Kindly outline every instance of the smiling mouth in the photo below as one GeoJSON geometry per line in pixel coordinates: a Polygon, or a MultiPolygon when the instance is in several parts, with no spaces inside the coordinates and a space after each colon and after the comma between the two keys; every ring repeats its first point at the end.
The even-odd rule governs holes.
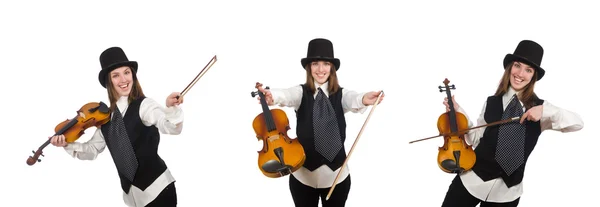
{"type": "Polygon", "coordinates": [[[523,82],[524,80],[515,76],[513,76],[513,78],[517,84],[519,84],[523,82]]]}
{"type": "Polygon", "coordinates": [[[120,85],[118,86],[122,89],[124,89],[128,88],[129,84],[128,82],[127,84],[120,85]]]}

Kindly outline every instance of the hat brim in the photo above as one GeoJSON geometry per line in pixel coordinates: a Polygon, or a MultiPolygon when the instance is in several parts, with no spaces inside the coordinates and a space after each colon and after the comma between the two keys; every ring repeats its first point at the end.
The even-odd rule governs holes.
{"type": "Polygon", "coordinates": [[[305,68],[307,64],[308,64],[314,61],[319,60],[323,60],[332,62],[336,69],[336,71],[339,70],[340,66],[340,60],[336,58],[332,58],[316,57],[308,57],[306,58],[302,58],[301,61],[302,68],[305,68]]]}
{"type": "Polygon", "coordinates": [[[137,73],[138,65],[139,64],[135,61],[126,61],[122,62],[114,63],[102,69],[99,73],[98,77],[101,85],[105,88],[106,88],[106,76],[113,70],[120,67],[124,66],[128,66],[132,69],[134,73],[137,73]]]}
{"type": "Polygon", "coordinates": [[[534,63],[526,58],[519,56],[511,54],[507,54],[504,59],[503,63],[505,70],[508,65],[509,64],[514,61],[517,61],[525,63],[529,65],[535,69],[537,74],[537,81],[539,81],[545,74],[545,70],[535,63],[534,63]]]}

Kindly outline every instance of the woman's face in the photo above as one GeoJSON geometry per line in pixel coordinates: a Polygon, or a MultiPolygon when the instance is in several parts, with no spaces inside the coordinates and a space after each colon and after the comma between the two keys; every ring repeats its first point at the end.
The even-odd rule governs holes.
{"type": "Polygon", "coordinates": [[[535,71],[535,69],[524,63],[520,62],[514,62],[511,68],[510,79],[510,83],[513,88],[517,91],[519,91],[523,89],[526,85],[530,83],[535,71]]]}
{"type": "Polygon", "coordinates": [[[319,84],[323,84],[328,81],[328,79],[330,75],[331,67],[331,63],[327,61],[315,61],[311,63],[311,73],[314,80],[319,84]]]}
{"type": "Polygon", "coordinates": [[[128,96],[131,91],[132,85],[133,85],[133,81],[132,70],[127,66],[122,66],[110,72],[110,79],[115,91],[117,91],[120,97],[121,96],[128,96]]]}

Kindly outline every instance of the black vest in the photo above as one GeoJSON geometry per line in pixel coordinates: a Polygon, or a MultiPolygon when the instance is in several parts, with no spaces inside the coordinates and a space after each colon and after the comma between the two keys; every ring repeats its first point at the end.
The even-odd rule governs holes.
{"type": "MultiPolygon", "coordinates": [[[[475,148],[476,156],[476,163],[472,169],[482,180],[487,181],[500,177],[501,177],[509,188],[522,182],[526,163],[537,142],[538,138],[541,133],[541,129],[540,122],[533,122],[525,120],[526,130],[524,162],[511,176],[507,176],[495,159],[495,155],[498,137],[499,125],[491,126],[486,128],[478,146],[475,148]]],[[[502,96],[488,96],[484,117],[485,121],[489,123],[501,120],[504,109],[503,110],[502,96]]],[[[543,104],[543,100],[535,100],[535,105],[539,105],[543,104]]]]}
{"type": "MultiPolygon", "coordinates": [[[[119,176],[121,181],[121,186],[124,192],[128,193],[132,184],[144,191],[158,177],[166,170],[167,166],[157,153],[160,138],[158,129],[154,126],[147,127],[142,123],[139,112],[141,103],[144,97],[131,102],[123,118],[128,135],[134,149],[139,165],[133,183],[129,182],[129,180],[119,172],[119,176]]],[[[101,129],[108,147],[112,138],[108,136],[111,123],[110,121],[102,126],[101,129]]],[[[109,147],[107,148],[111,151],[111,155],[113,150],[109,147]]]]}
{"type": "MultiPolygon", "coordinates": [[[[341,167],[346,158],[345,147],[343,146],[334,159],[333,162],[330,162],[315,150],[314,141],[313,116],[314,95],[306,85],[302,84],[303,94],[301,104],[298,110],[296,111],[297,123],[296,133],[299,141],[303,147],[306,157],[305,162],[303,166],[309,170],[312,171],[325,164],[334,171],[341,167]]],[[[346,125],[344,113],[342,106],[342,87],[334,94],[329,94],[329,100],[331,103],[335,112],[340,132],[342,143],[345,143],[346,131],[346,125]]]]}

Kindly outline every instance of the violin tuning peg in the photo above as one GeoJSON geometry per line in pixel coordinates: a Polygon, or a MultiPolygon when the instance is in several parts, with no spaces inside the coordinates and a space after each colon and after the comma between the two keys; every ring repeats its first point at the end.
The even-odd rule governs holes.
{"type": "Polygon", "coordinates": [[[32,150],[32,153],[35,154],[35,152],[36,151],[32,150]]]}
{"type": "Polygon", "coordinates": [[[37,162],[41,162],[41,159],[38,159],[37,162]]]}
{"type": "Polygon", "coordinates": [[[265,89],[267,89],[267,90],[271,88],[268,86],[266,86],[265,89]]]}
{"type": "Polygon", "coordinates": [[[253,92],[255,91],[251,92],[251,96],[254,97],[257,95],[257,92],[253,92]]]}
{"type": "Polygon", "coordinates": [[[45,157],[43,153],[39,154],[43,157],[45,157]]]}

